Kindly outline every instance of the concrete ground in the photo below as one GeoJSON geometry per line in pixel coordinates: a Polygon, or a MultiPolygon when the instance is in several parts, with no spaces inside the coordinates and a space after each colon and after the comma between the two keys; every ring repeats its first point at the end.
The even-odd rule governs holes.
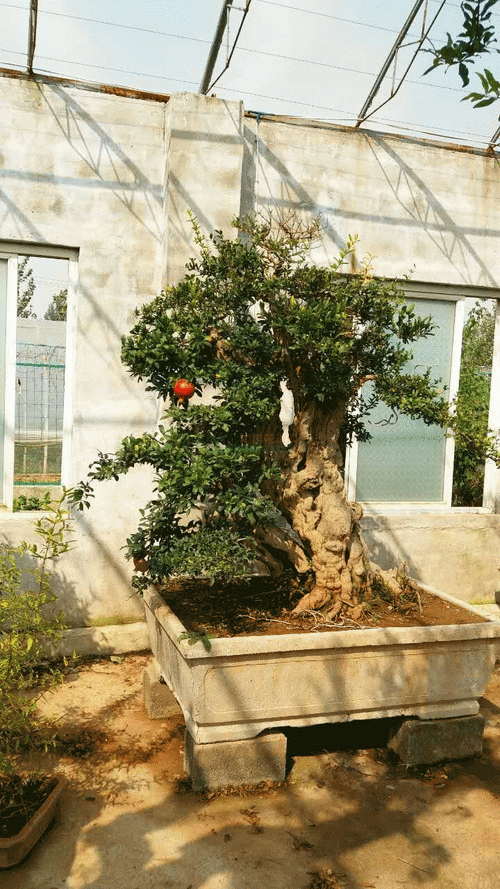
{"type": "Polygon", "coordinates": [[[487,721],[482,758],[409,771],[385,750],[386,721],[295,731],[289,735],[290,772],[282,786],[264,786],[252,791],[194,794],[186,791],[182,779],[183,720],[179,713],[166,720],[149,720],[143,706],[142,675],[151,655],[144,653],[84,662],[67,675],[65,684],[43,702],[44,712],[58,720],[59,751],[33,758],[34,764],[66,775],[69,781],[55,822],[23,864],[0,873],[1,889],[218,889],[403,889],[495,889],[500,886],[500,671],[495,671],[480,706],[487,721]]]}

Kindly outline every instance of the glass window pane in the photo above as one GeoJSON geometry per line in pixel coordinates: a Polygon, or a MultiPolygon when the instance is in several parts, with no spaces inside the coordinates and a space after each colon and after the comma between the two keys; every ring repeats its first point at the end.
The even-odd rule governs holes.
{"type": "MultiPolygon", "coordinates": [[[[359,443],[358,450],[356,482],[356,499],[363,501],[395,502],[400,501],[443,501],[443,495],[446,437],[444,431],[438,427],[426,426],[422,421],[400,416],[395,424],[382,425],[391,412],[380,404],[370,415],[368,427],[373,437],[369,443],[359,443]]],[[[409,366],[413,369],[425,371],[430,366],[432,378],[442,380],[444,386],[449,386],[451,370],[455,309],[453,301],[414,299],[415,309],[418,314],[424,316],[432,315],[437,328],[433,336],[418,342],[413,346],[414,357],[409,366]]]]}
{"type": "Polygon", "coordinates": [[[41,257],[19,256],[16,360],[16,404],[14,472],[15,495],[22,494],[25,487],[60,485],[62,451],[67,299],[68,285],[68,260],[41,257]]]}

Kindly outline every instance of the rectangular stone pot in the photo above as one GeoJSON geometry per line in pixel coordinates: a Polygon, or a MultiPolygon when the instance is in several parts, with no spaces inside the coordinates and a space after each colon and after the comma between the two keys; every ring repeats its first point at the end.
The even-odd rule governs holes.
{"type": "Polygon", "coordinates": [[[10,868],[20,863],[35,846],[54,818],[57,811],[60,796],[67,783],[65,778],[59,777],[56,785],[44,802],[18,834],[8,838],[0,838],[0,869],[10,868]]]}
{"type": "MultiPolygon", "coordinates": [[[[144,597],[152,650],[160,666],[161,673],[183,710],[187,727],[196,743],[253,738],[264,730],[403,715],[431,719],[470,715],[478,712],[478,702],[500,653],[500,622],[491,621],[459,625],[341,630],[329,632],[213,639],[208,652],[200,641],[193,645],[179,639],[185,628],[155,590],[149,588],[144,597]]],[[[464,603],[430,588],[422,588],[470,611],[472,621],[484,617],[464,603]]]]}

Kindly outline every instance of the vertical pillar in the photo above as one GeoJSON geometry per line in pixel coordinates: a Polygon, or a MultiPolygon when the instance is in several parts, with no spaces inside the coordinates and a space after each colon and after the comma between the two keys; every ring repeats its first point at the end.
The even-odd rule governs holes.
{"type": "MultiPolygon", "coordinates": [[[[500,300],[497,300],[496,309],[491,383],[489,417],[488,424],[491,431],[500,439],[500,300]]],[[[492,460],[486,460],[483,496],[483,506],[490,509],[496,513],[500,512],[500,470],[492,460]]]]}

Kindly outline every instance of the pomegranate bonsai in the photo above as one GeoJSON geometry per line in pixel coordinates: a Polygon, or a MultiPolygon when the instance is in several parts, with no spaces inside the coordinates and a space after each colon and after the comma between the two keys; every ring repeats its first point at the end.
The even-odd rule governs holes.
{"type": "MultiPolygon", "coordinates": [[[[136,311],[136,324],[122,342],[122,359],[131,374],[169,403],[158,430],[124,440],[115,455],[100,454],[86,478],[73,492],[72,499],[80,508],[89,505],[94,480],[116,478],[136,464],[149,464],[156,470],[154,495],[143,511],[139,527],[128,539],[128,555],[146,571],[135,584],[160,583],[175,574],[219,579],[243,575],[257,559],[273,575],[293,571],[300,594],[295,610],[322,609],[331,618],[343,614],[358,619],[377,579],[398,592],[395,574],[381,571],[371,560],[359,531],[362,508],[346,498],[343,475],[343,453],[352,436],[368,441],[367,414],[379,401],[387,404],[388,414],[403,414],[445,427],[455,424],[446,397],[428,370],[420,373],[408,369],[412,342],[434,334],[432,319],[418,317],[397,282],[375,279],[367,269],[353,273],[355,240],[350,240],[332,265],[317,265],[310,260],[310,247],[319,234],[318,224],[303,225],[294,218],[278,222],[252,219],[236,220],[237,238],[230,238],[219,232],[206,241],[193,221],[198,254],[188,262],[185,278],[136,311]],[[181,410],[174,397],[181,373],[204,396],[200,402],[181,410]],[[283,384],[293,395],[294,415],[289,429],[290,445],[284,446],[280,413],[283,384]],[[351,257],[351,273],[341,268],[351,257]]],[[[490,438],[468,444],[491,456],[496,453],[490,438]]]]}

